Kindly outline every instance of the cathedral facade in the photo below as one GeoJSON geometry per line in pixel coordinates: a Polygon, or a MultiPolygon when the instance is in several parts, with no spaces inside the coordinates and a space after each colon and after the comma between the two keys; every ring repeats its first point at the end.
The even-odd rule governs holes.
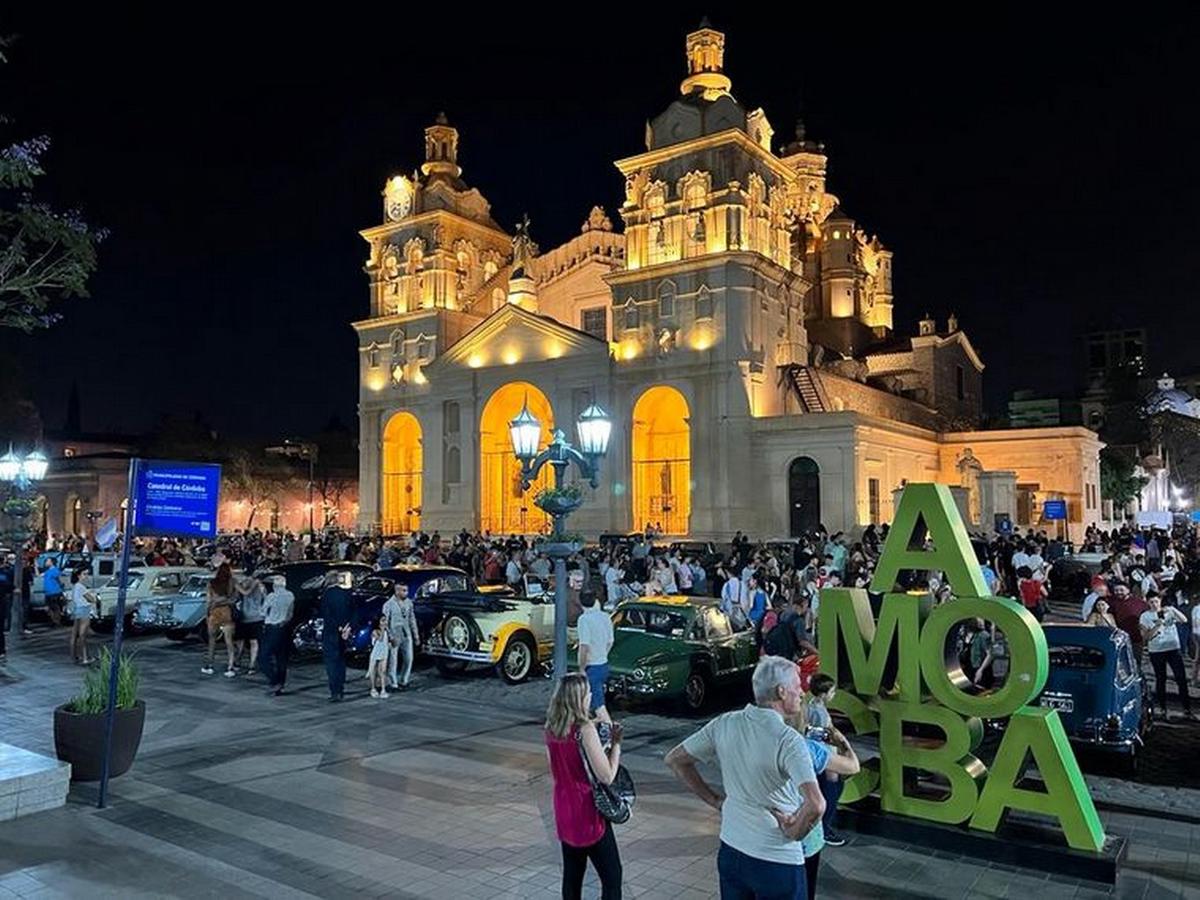
{"type": "Polygon", "coordinates": [[[521,486],[507,426],[525,405],[542,425],[544,443],[559,428],[572,440],[579,413],[597,401],[614,420],[600,482],[570,523],[587,535],[661,527],[666,534],[721,539],[740,529],[766,538],[793,535],[822,523],[833,532],[891,520],[894,492],[910,480],[950,482],[970,522],[989,529],[998,515],[1039,527],[1046,499],[1067,499],[1072,535],[1100,519],[1097,435],[1078,427],[980,431],[982,361],[953,316],[941,326],[926,315],[914,336],[893,331],[892,253],[848,215],[827,185],[825,148],[807,138],[802,127],[781,147],[763,109],[749,110],[735,99],[723,63],[725,35],[703,26],[686,37],[686,74],[677,100],[647,124],[645,150],[615,162],[626,183],[617,223],[597,205],[574,238],[540,253],[526,220],[509,232],[494,220],[484,195],[464,181],[458,161],[459,133],[442,117],[425,131],[425,159],[418,170],[390,178],[383,188],[383,224],[365,229],[371,317],[355,323],[360,353],[360,527],[395,534],[421,527],[533,533],[546,529],[546,520],[521,486]]]}

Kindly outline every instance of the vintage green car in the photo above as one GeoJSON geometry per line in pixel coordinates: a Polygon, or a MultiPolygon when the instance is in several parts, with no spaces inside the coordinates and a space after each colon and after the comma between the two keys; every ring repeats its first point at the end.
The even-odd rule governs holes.
{"type": "Polygon", "coordinates": [[[631,700],[678,700],[691,712],[703,708],[714,687],[748,684],[759,657],[752,630],[734,631],[728,617],[720,610],[716,599],[684,596],[633,598],[621,603],[613,614],[614,643],[609,655],[608,695],[631,700]]]}

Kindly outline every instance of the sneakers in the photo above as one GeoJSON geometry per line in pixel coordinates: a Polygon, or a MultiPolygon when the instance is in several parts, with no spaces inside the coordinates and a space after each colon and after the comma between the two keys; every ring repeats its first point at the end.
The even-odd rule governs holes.
{"type": "Polygon", "coordinates": [[[373,698],[378,698],[380,695],[378,690],[373,688],[370,692],[370,696],[373,698]]]}
{"type": "Polygon", "coordinates": [[[379,696],[382,698],[388,698],[389,696],[388,692],[385,690],[381,691],[380,690],[379,696]]]}
{"type": "Polygon", "coordinates": [[[215,670],[210,666],[206,665],[201,668],[201,673],[205,675],[213,675],[215,670]]]}
{"type": "Polygon", "coordinates": [[[839,833],[835,832],[826,832],[824,840],[825,845],[833,847],[840,847],[845,845],[847,841],[845,837],[839,833]]]}
{"type": "Polygon", "coordinates": [[[232,678],[237,676],[236,670],[232,669],[227,669],[224,673],[224,677],[228,678],[232,678]]]}
{"type": "Polygon", "coordinates": [[[32,636],[34,633],[34,631],[26,627],[21,632],[23,636],[32,636]]]}

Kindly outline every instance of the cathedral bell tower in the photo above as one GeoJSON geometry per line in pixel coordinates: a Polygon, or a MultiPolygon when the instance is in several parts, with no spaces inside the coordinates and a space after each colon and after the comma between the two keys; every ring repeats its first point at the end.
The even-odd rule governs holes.
{"type": "Polygon", "coordinates": [[[425,129],[426,158],[420,169],[425,176],[446,175],[456,180],[461,174],[461,169],[457,164],[458,130],[449,125],[445,113],[439,113],[434,125],[425,129]]]}
{"type": "Polygon", "coordinates": [[[725,39],[724,34],[711,28],[706,18],[698,30],[688,34],[686,41],[686,51],[689,75],[681,82],[680,91],[685,97],[698,90],[702,92],[703,100],[713,101],[730,92],[731,79],[723,73],[723,62],[725,39]]]}

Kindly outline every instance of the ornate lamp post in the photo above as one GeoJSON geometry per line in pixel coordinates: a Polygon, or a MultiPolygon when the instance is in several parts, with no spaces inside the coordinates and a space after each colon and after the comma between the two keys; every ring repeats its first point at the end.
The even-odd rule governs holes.
{"type": "Polygon", "coordinates": [[[10,445],[9,451],[0,458],[0,481],[10,486],[10,495],[3,504],[3,510],[13,524],[9,532],[16,548],[16,557],[14,565],[14,598],[16,605],[16,620],[18,634],[28,625],[24,618],[24,604],[22,599],[24,546],[30,537],[26,524],[33,510],[33,502],[30,495],[34,486],[45,478],[48,468],[48,460],[41,451],[35,450],[23,457],[16,454],[10,445]]]}
{"type": "Polygon", "coordinates": [[[547,555],[554,560],[555,578],[555,619],[554,676],[559,679],[566,673],[567,629],[567,592],[566,559],[575,550],[565,539],[566,517],[582,504],[582,494],[564,485],[565,470],[572,462],[577,466],[582,477],[594,487],[598,486],[599,466],[607,452],[612,423],[601,407],[594,403],[581,414],[577,423],[579,450],[570,444],[561,430],[556,430],[549,445],[539,453],[538,448],[542,426],[529,410],[527,403],[509,425],[514,452],[521,465],[521,488],[527,490],[547,463],[554,469],[554,486],[552,490],[540,492],[534,503],[552,518],[553,526],[551,541],[546,548],[547,555]]]}

